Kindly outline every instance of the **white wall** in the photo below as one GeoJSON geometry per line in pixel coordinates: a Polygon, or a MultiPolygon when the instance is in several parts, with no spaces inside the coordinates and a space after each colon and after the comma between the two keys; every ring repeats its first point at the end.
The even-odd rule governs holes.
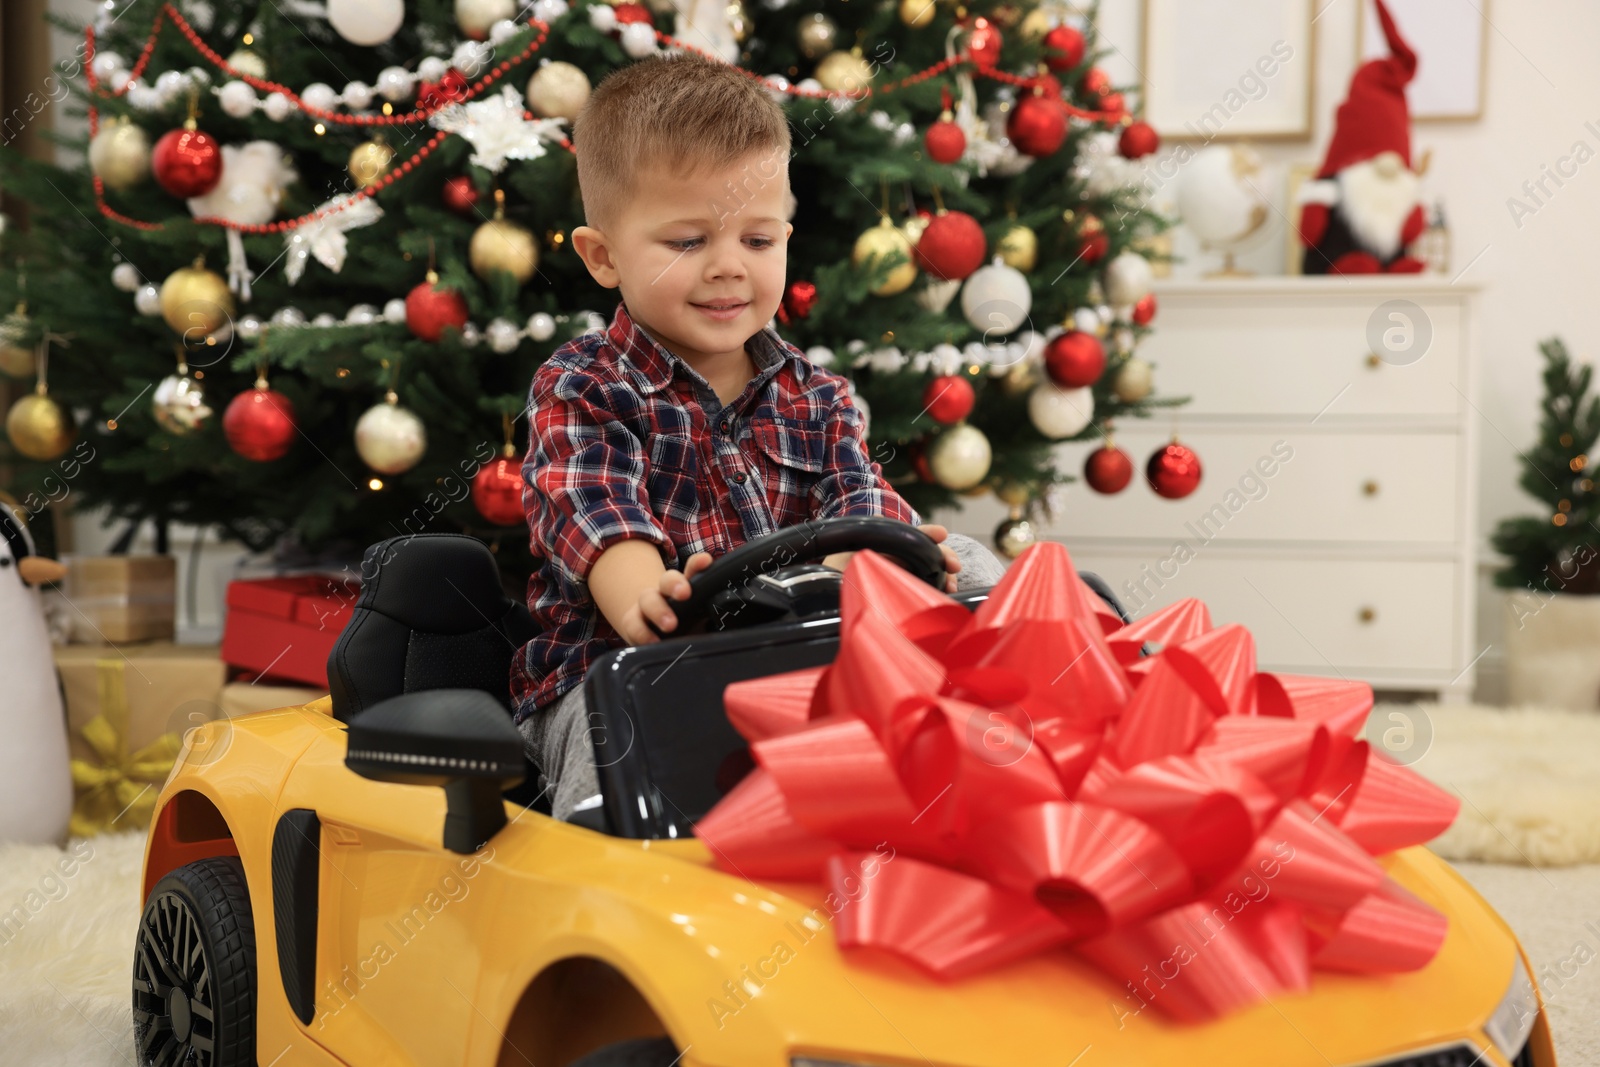
{"type": "MultiPolygon", "coordinates": [[[[1535,441],[1540,393],[1538,340],[1559,334],[1578,358],[1591,359],[1600,348],[1600,321],[1593,289],[1595,238],[1600,235],[1600,158],[1587,163],[1532,215],[1515,224],[1506,200],[1523,194],[1520,186],[1583,142],[1600,154],[1600,136],[1584,128],[1591,120],[1600,128],[1600,68],[1594,61],[1595,42],[1600,39],[1600,5],[1584,0],[1542,0],[1536,3],[1477,0],[1488,16],[1485,108],[1477,122],[1419,122],[1413,128],[1412,159],[1432,149],[1425,196],[1442,201],[1452,231],[1455,272],[1466,268],[1461,281],[1480,283],[1480,557],[1485,563],[1480,597],[1479,646],[1493,646],[1481,664],[1485,695],[1493,699],[1499,662],[1501,595],[1491,591],[1486,574],[1497,562],[1486,535],[1502,517],[1543,509],[1518,489],[1518,451],[1535,441]]],[[[1240,258],[1241,265],[1269,275],[1284,271],[1285,181],[1290,164],[1319,163],[1332,131],[1332,118],[1354,68],[1360,0],[1316,0],[1314,130],[1310,141],[1255,143],[1267,167],[1260,186],[1276,197],[1269,235],[1240,258]]],[[[1141,0],[1102,0],[1100,27],[1103,40],[1117,51],[1103,63],[1118,84],[1138,84],[1142,50],[1141,0]]],[[[1180,233],[1175,250],[1190,260],[1174,267],[1174,276],[1194,276],[1215,264],[1180,233]]],[[[986,508],[968,524],[952,518],[953,527],[984,538],[993,512],[986,508]]]]}

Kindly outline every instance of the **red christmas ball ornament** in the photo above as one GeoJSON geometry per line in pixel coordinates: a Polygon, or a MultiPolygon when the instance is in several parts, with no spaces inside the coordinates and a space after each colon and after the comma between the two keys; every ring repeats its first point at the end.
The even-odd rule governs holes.
{"type": "Polygon", "coordinates": [[[653,18],[648,8],[643,4],[632,2],[624,2],[613,5],[616,21],[619,26],[634,23],[641,23],[653,25],[653,18]]]}
{"type": "Polygon", "coordinates": [[[447,209],[459,215],[471,217],[480,198],[480,194],[471,178],[465,174],[446,179],[441,192],[442,200],[447,209]]]}
{"type": "Polygon", "coordinates": [[[1112,85],[1110,77],[1105,71],[1097,67],[1092,67],[1084,74],[1079,84],[1080,92],[1091,101],[1097,101],[1112,91],[1112,85]]]}
{"type": "Polygon", "coordinates": [[[517,525],[524,521],[522,502],[523,483],[521,473],[524,458],[512,449],[509,455],[503,455],[480,468],[472,480],[471,497],[474,507],[489,522],[503,526],[517,525]]]}
{"type": "Polygon", "coordinates": [[[1100,96],[1099,107],[1101,111],[1120,116],[1127,109],[1122,93],[1112,92],[1100,96]]]}
{"type": "Polygon", "coordinates": [[[1159,136],[1149,124],[1142,121],[1136,121],[1125,127],[1119,139],[1119,151],[1122,156],[1130,160],[1137,159],[1155,152],[1159,148],[1160,142],[1159,136]]]}
{"type": "Polygon", "coordinates": [[[966,137],[960,126],[953,121],[948,111],[944,117],[930,126],[924,137],[925,149],[930,159],[942,164],[951,164],[960,159],[966,148],[966,137]]]}
{"type": "Polygon", "coordinates": [[[269,388],[262,379],[255,387],[234,397],[225,410],[222,420],[222,427],[229,446],[242,457],[257,462],[269,462],[280,458],[290,450],[297,434],[297,424],[293,405],[286,396],[269,388]]]}
{"type": "Polygon", "coordinates": [[[1133,323],[1141,326],[1148,325],[1153,319],[1157,311],[1157,301],[1154,293],[1148,293],[1134,305],[1131,316],[1133,323]]]}
{"type": "Polygon", "coordinates": [[[1049,156],[1060,148],[1066,136],[1067,124],[1065,111],[1059,106],[1059,101],[1042,95],[1032,95],[1022,99],[1013,107],[1007,121],[1007,135],[1019,152],[1037,158],[1049,156]]]}
{"type": "Polygon", "coordinates": [[[967,42],[967,51],[974,63],[981,69],[991,70],[996,68],[999,62],[1002,45],[1002,37],[999,27],[988,19],[982,16],[975,18],[967,42]]]}
{"type": "Polygon", "coordinates": [[[1092,451],[1087,458],[1084,467],[1084,479],[1092,490],[1108,495],[1120,492],[1130,483],[1133,475],[1133,463],[1128,454],[1115,446],[1108,439],[1104,447],[1092,451]]]}
{"type": "Polygon", "coordinates": [[[922,397],[925,411],[937,422],[943,425],[951,425],[960,421],[970,414],[975,404],[975,393],[973,387],[965,377],[960,375],[947,375],[936,378],[928,384],[922,397]]]}
{"type": "Polygon", "coordinates": [[[908,447],[913,470],[918,479],[924,483],[931,485],[938,484],[931,467],[927,454],[928,437],[914,440],[908,447]]]}
{"type": "Polygon", "coordinates": [[[1050,379],[1061,388],[1070,389],[1092,385],[1099,379],[1105,368],[1106,358],[1103,346],[1098,338],[1086,331],[1070,330],[1057,336],[1047,345],[1044,355],[1045,368],[1050,379]]]}
{"type": "Polygon", "coordinates": [[[185,199],[204,195],[214,189],[220,180],[223,164],[221,148],[215,138],[201,130],[186,127],[168,132],[157,141],[151,153],[151,168],[157,183],[171,195],[185,199]]]}
{"type": "Polygon", "coordinates": [[[1175,440],[1154,452],[1147,463],[1146,476],[1151,488],[1159,495],[1168,499],[1181,499],[1192,493],[1201,481],[1202,471],[1200,460],[1194,451],[1175,440]]]}
{"type": "Polygon", "coordinates": [[[790,325],[793,321],[807,318],[816,300],[818,287],[811,281],[797,280],[788,285],[778,311],[778,319],[785,325],[790,325]]]}
{"type": "Polygon", "coordinates": [[[1045,61],[1050,70],[1056,71],[1069,70],[1080,65],[1084,58],[1086,46],[1085,40],[1081,32],[1075,28],[1067,25],[1060,25],[1047,32],[1042,41],[1045,52],[1045,61]]]}
{"type": "Polygon", "coordinates": [[[1109,239],[1100,220],[1093,215],[1085,214],[1079,233],[1078,257],[1086,264],[1092,265],[1100,261],[1109,250],[1109,239]]]}
{"type": "Polygon", "coordinates": [[[415,336],[428,341],[438,341],[445,329],[452,327],[458,329],[466,323],[468,316],[467,304],[462,295],[454,290],[437,287],[437,276],[430,273],[430,279],[411,289],[406,298],[406,324],[415,336]]]}
{"type": "Polygon", "coordinates": [[[985,261],[986,243],[982,228],[972,216],[960,211],[946,211],[933,217],[928,223],[915,247],[914,253],[919,268],[931,275],[944,280],[961,280],[972,274],[985,261]]]}

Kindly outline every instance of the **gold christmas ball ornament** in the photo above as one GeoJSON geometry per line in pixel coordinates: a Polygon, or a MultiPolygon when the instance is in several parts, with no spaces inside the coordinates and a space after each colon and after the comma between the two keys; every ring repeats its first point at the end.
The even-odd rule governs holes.
{"type": "Polygon", "coordinates": [[[533,233],[519,224],[498,215],[494,219],[479,226],[472,236],[469,246],[469,258],[472,270],[480,279],[490,280],[496,271],[503,271],[512,275],[519,285],[525,284],[536,272],[538,261],[538,243],[533,233]]]}
{"type": "Polygon", "coordinates": [[[1153,369],[1148,362],[1137,357],[1131,357],[1120,369],[1113,382],[1113,391],[1117,398],[1125,403],[1135,403],[1149,396],[1153,388],[1153,369]]]}
{"type": "Polygon", "coordinates": [[[591,84],[585,72],[573,64],[563,61],[552,61],[540,68],[529,80],[526,87],[526,98],[531,109],[541,117],[574,120],[586,102],[591,92],[591,84]]]}
{"type": "Polygon", "coordinates": [[[247,49],[240,48],[229,55],[227,59],[228,64],[240,73],[249,75],[258,79],[265,79],[267,75],[267,68],[263,60],[255,53],[247,49]]]}
{"type": "Polygon", "coordinates": [[[17,451],[33,460],[48,461],[57,458],[66,452],[75,439],[75,428],[69,413],[49,395],[41,383],[34,393],[18,399],[7,414],[6,427],[8,438],[17,451]]]}
{"type": "Polygon", "coordinates": [[[852,265],[860,269],[873,259],[882,260],[892,257],[901,257],[901,262],[890,271],[889,275],[872,290],[875,295],[886,296],[898,294],[908,289],[917,276],[917,269],[912,259],[912,241],[884,215],[878,225],[864,232],[855,243],[852,255],[852,265]]]}
{"type": "Polygon", "coordinates": [[[358,187],[363,188],[371,185],[384,175],[390,168],[396,155],[396,151],[383,140],[373,139],[360,144],[353,149],[349,157],[347,168],[349,174],[358,187]]]}
{"type": "Polygon", "coordinates": [[[233,297],[224,278],[203,266],[203,261],[197,260],[193,266],[176,270],[164,281],[159,291],[161,314],[168,325],[188,342],[199,343],[231,322],[235,307],[233,297]]]}
{"type": "Polygon", "coordinates": [[[981,483],[988,473],[992,459],[991,445],[987,437],[977,428],[965,423],[959,423],[940,433],[929,447],[927,453],[929,468],[938,483],[946,488],[957,491],[969,489],[981,483]]]}
{"type": "Polygon", "coordinates": [[[1027,549],[1038,542],[1038,532],[1031,522],[1018,514],[1014,513],[998,525],[994,533],[994,542],[997,549],[1008,559],[1015,560],[1027,549]]]}
{"type": "Polygon", "coordinates": [[[144,130],[124,116],[106,122],[91,141],[88,150],[88,158],[92,171],[109,190],[120,191],[134,187],[148,178],[151,172],[151,144],[144,130]]]}
{"type": "Polygon", "coordinates": [[[1018,397],[1029,393],[1042,379],[1040,364],[1031,360],[1020,360],[1008,369],[1000,381],[1002,390],[1008,397],[1018,397]]]}
{"type": "Polygon", "coordinates": [[[995,487],[995,493],[998,499],[1009,507],[1019,508],[1027,504],[1031,496],[1028,486],[1024,483],[1014,480],[1006,479],[1000,481],[995,487]]]}
{"type": "Polygon", "coordinates": [[[26,303],[19,303],[15,311],[0,322],[0,372],[15,378],[31,377],[36,371],[35,351],[22,343],[31,325],[26,310],[26,303]]]}
{"type": "Polygon", "coordinates": [[[815,76],[823,87],[831,91],[854,92],[864,90],[870,86],[873,74],[872,66],[858,53],[851,51],[836,51],[828,54],[817,65],[815,76]]]}
{"type": "Polygon", "coordinates": [[[1024,273],[1030,272],[1036,266],[1038,243],[1036,233],[1027,226],[1016,224],[1006,231],[998,244],[998,253],[1006,265],[1024,273]]]}
{"type": "Polygon", "coordinates": [[[935,0],[901,0],[899,7],[899,17],[904,24],[913,28],[921,28],[932,22],[935,14],[935,0]]]}
{"type": "Polygon", "coordinates": [[[826,55],[835,48],[838,34],[836,24],[824,14],[814,13],[803,19],[798,32],[798,41],[801,52],[806,58],[814,60],[826,55]]]}
{"type": "Polygon", "coordinates": [[[1050,14],[1044,7],[1037,7],[1022,19],[1019,31],[1024,38],[1031,41],[1041,40],[1052,27],[1050,14]]]}

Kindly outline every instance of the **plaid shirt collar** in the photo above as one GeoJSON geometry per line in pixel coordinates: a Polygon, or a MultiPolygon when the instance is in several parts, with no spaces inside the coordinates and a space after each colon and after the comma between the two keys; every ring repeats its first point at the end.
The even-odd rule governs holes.
{"type": "MultiPolygon", "coordinates": [[[[620,301],[606,335],[609,342],[623,358],[623,362],[640,393],[646,395],[656,392],[668,385],[679,367],[691,379],[705,384],[702,376],[678,356],[661,345],[633,320],[624,303],[620,301]]],[[[748,340],[747,346],[758,368],[757,382],[764,384],[788,361],[793,362],[795,377],[802,385],[809,379],[812,367],[799,351],[782,340],[770,324],[748,340]]]]}

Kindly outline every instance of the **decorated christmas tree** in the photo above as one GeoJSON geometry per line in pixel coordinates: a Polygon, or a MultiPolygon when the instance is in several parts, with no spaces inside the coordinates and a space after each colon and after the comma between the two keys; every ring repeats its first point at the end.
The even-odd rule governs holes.
{"type": "MultiPolygon", "coordinates": [[[[401,532],[466,531],[494,543],[509,575],[527,570],[528,548],[519,502],[527,388],[537,363],[574,335],[609,321],[617,295],[594,284],[565,237],[583,219],[567,129],[593,86],[611,70],[664,50],[695,49],[739,65],[785,104],[795,136],[790,176],[796,203],[780,332],[819,364],[850,376],[884,472],[924,515],[992,490],[1023,516],[1070,476],[1052,460],[1057,442],[1100,437],[1111,421],[1161,405],[1136,346],[1155,314],[1145,242],[1166,224],[1143,206],[1137,171],[1158,140],[1097,66],[1092,17],[1044,4],[683,0],[678,4],[487,0],[329,0],[324,17],[299,4],[109,0],[84,33],[74,100],[89,115],[85,165],[61,170],[0,149],[0,183],[28,212],[4,237],[5,372],[37,385],[7,415],[24,498],[70,476],[74,507],[107,507],[115,518],[213,526],[257,549],[284,544],[337,554],[401,532]]],[[[1092,488],[1115,493],[1130,482],[1134,463],[1107,441],[1085,469],[1092,488]]],[[[1151,483],[1175,496],[1189,483],[1175,470],[1151,483]]],[[[1182,446],[1155,459],[1182,467],[1182,446]]]]}
{"type": "Polygon", "coordinates": [[[1595,546],[1600,530],[1600,494],[1595,487],[1596,443],[1600,438],[1600,396],[1590,396],[1593,367],[1586,363],[1574,364],[1561,340],[1553,338],[1540,344],[1545,359],[1544,386],[1538,441],[1523,453],[1523,472],[1519,483],[1524,492],[1545,504],[1545,514],[1505,519],[1491,536],[1494,548],[1509,560],[1494,578],[1500,587],[1530,589],[1540,592],[1600,595],[1600,553],[1595,546]]]}

